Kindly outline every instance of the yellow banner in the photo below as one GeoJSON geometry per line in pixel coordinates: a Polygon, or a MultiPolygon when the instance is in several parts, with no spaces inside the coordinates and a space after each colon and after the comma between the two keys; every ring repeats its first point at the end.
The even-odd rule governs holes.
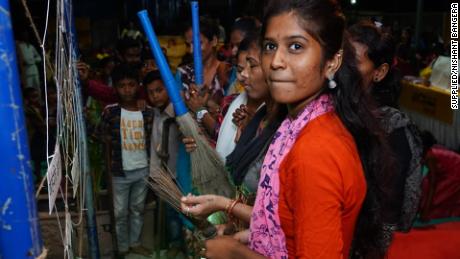
{"type": "Polygon", "coordinates": [[[403,80],[401,93],[399,101],[402,107],[406,108],[451,125],[453,124],[453,111],[450,106],[450,92],[440,88],[434,87],[428,87],[423,85],[415,84],[403,80]]]}

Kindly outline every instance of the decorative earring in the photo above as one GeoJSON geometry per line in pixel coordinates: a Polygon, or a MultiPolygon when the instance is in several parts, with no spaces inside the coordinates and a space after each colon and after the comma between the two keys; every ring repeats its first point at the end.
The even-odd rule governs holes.
{"type": "Polygon", "coordinates": [[[333,80],[334,75],[329,75],[328,77],[329,83],[328,81],[328,86],[331,90],[332,89],[336,88],[337,84],[334,80],[334,78],[333,80]]]}

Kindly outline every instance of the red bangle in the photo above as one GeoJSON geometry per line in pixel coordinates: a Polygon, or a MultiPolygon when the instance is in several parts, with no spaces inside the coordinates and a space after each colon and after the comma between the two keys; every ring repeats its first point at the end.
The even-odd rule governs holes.
{"type": "Polygon", "coordinates": [[[224,210],[224,212],[226,212],[227,214],[227,212],[234,201],[233,199],[230,199],[229,203],[227,204],[224,210]]]}
{"type": "Polygon", "coordinates": [[[226,211],[226,214],[230,217],[232,217],[232,214],[233,210],[237,203],[239,203],[239,200],[237,199],[233,201],[226,211]]]}

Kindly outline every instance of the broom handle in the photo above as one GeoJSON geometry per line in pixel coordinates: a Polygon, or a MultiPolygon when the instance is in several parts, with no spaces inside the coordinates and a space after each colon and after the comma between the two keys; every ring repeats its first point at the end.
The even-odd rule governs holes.
{"type": "Polygon", "coordinates": [[[205,219],[203,220],[196,219],[185,215],[185,214],[181,212],[196,228],[198,230],[198,234],[202,239],[207,240],[211,239],[217,236],[217,230],[215,226],[205,219]]]}
{"type": "Polygon", "coordinates": [[[165,58],[160,45],[158,41],[157,37],[152,26],[146,10],[143,10],[137,13],[147,37],[150,44],[151,50],[155,58],[156,63],[158,67],[162,78],[171,101],[173,105],[175,110],[176,116],[181,116],[187,113],[187,109],[184,102],[181,97],[179,88],[171,72],[168,64],[165,58]]]}
{"type": "Polygon", "coordinates": [[[200,38],[199,15],[199,5],[197,1],[191,1],[192,21],[193,48],[194,67],[195,75],[195,82],[198,87],[202,87],[204,79],[203,78],[203,66],[202,61],[201,42],[200,38]]]}

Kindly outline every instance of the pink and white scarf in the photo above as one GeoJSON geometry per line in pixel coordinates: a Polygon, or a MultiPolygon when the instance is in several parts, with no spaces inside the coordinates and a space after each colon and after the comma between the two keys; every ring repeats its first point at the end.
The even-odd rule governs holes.
{"type": "Polygon", "coordinates": [[[280,186],[279,179],[279,168],[281,163],[293,146],[296,141],[299,134],[308,123],[317,117],[333,110],[332,98],[328,94],[323,94],[308,104],[302,112],[294,119],[286,118],[281,125],[274,137],[264,160],[261,173],[257,195],[251,219],[250,228],[250,249],[270,258],[283,259],[288,259],[288,254],[285,240],[285,236],[281,228],[280,220],[278,212],[278,206],[280,186]]]}

